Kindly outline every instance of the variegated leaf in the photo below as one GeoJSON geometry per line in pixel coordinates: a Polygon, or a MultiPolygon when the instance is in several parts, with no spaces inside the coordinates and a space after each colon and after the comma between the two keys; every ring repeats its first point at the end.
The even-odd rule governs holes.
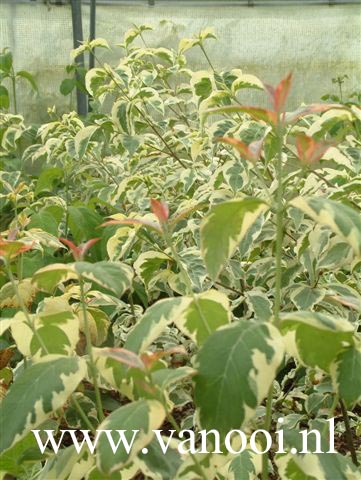
{"type": "Polygon", "coordinates": [[[200,294],[195,294],[194,297],[188,297],[188,305],[182,310],[177,310],[174,315],[173,320],[179,329],[188,336],[198,345],[202,345],[207,338],[219,328],[230,323],[231,315],[228,299],[226,295],[215,290],[211,290],[200,294]]]}
{"type": "MultiPolygon", "coordinates": [[[[13,287],[11,281],[2,286],[0,290],[0,308],[11,307],[20,308],[18,297],[13,287]]],[[[25,305],[30,305],[35,297],[37,289],[31,282],[31,278],[27,278],[20,281],[16,281],[17,289],[20,296],[25,305]]]]}
{"type": "Polygon", "coordinates": [[[345,402],[347,406],[352,406],[357,403],[361,402],[361,346],[357,344],[341,351],[330,366],[330,371],[334,387],[341,399],[345,402]]]}
{"type": "Polygon", "coordinates": [[[113,292],[118,296],[121,296],[131,285],[133,274],[131,267],[119,262],[101,261],[96,263],[82,262],[76,262],[74,265],[74,269],[78,275],[85,279],[92,281],[104,288],[113,292]]]}
{"type": "Polygon", "coordinates": [[[242,320],[216,332],[208,338],[195,359],[198,373],[195,377],[195,402],[199,410],[199,416],[202,427],[207,429],[216,428],[223,436],[232,429],[241,428],[243,424],[249,420],[267,393],[283,358],[284,350],[283,339],[276,328],[265,323],[242,320]]]}
{"type": "Polygon", "coordinates": [[[76,388],[85,375],[86,371],[86,364],[81,358],[73,357],[47,356],[37,363],[29,367],[20,374],[10,388],[1,405],[0,418],[0,429],[1,433],[0,444],[0,452],[5,450],[21,439],[31,430],[48,418],[52,412],[62,406],[70,395],[76,388]]]}
{"type": "Polygon", "coordinates": [[[74,269],[72,264],[62,264],[52,264],[42,268],[37,271],[33,276],[32,281],[35,286],[40,290],[47,292],[53,292],[56,287],[61,283],[63,283],[71,279],[76,279],[77,275],[74,269]]]}
{"type": "Polygon", "coordinates": [[[290,297],[295,306],[300,310],[312,310],[315,305],[322,301],[325,295],[325,290],[318,288],[313,288],[308,285],[302,285],[292,290],[290,297]]]}
{"type": "Polygon", "coordinates": [[[18,312],[15,316],[11,328],[11,332],[19,350],[25,356],[31,356],[34,361],[48,354],[69,355],[75,350],[75,346],[79,339],[79,322],[77,316],[72,312],[70,308],[64,309],[59,310],[48,308],[38,314],[30,315],[33,326],[37,332],[36,336],[28,324],[27,319],[22,311],[18,312]],[[47,353],[42,350],[42,344],[46,347],[47,353]],[[40,345],[39,336],[42,342],[40,345]]]}
{"type": "Polygon", "coordinates": [[[308,453],[304,455],[295,455],[289,453],[282,455],[276,455],[275,462],[278,468],[279,475],[281,480],[288,480],[292,478],[294,480],[328,480],[332,479],[343,480],[360,480],[360,475],[358,469],[345,456],[338,454],[331,454],[323,453],[319,454],[313,453],[308,453]]]}
{"type": "Polygon", "coordinates": [[[154,435],[153,430],[158,429],[164,421],[165,416],[165,412],[164,408],[160,402],[153,400],[139,400],[139,401],[120,407],[109,415],[101,424],[97,430],[108,430],[114,435],[113,439],[117,444],[119,440],[119,434],[116,430],[123,430],[126,438],[128,442],[134,441],[128,454],[122,443],[114,454],[110,447],[109,440],[105,433],[100,436],[97,451],[97,465],[100,471],[107,474],[114,472],[131,463],[134,458],[141,449],[151,442],[154,435]]]}
{"type": "Polygon", "coordinates": [[[172,322],[177,312],[182,311],[189,303],[189,299],[186,297],[178,297],[161,300],[150,307],[130,333],[124,346],[127,349],[137,353],[141,353],[161,334],[168,324],[172,322]]]}
{"type": "Polygon", "coordinates": [[[255,480],[258,478],[258,474],[261,473],[262,467],[262,457],[254,452],[250,449],[246,449],[235,457],[231,462],[229,466],[227,480],[255,480]]]}
{"type": "Polygon", "coordinates": [[[291,205],[301,210],[309,216],[315,221],[330,228],[335,233],[345,240],[353,249],[357,256],[361,256],[361,218],[360,213],[348,206],[335,201],[320,197],[314,197],[308,198],[298,197],[290,202],[291,205]]]}
{"type": "Polygon", "coordinates": [[[268,209],[267,205],[261,200],[254,198],[232,200],[216,205],[212,208],[210,212],[204,220],[201,227],[201,244],[202,254],[209,274],[214,281],[217,278],[222,268],[231,257],[238,245],[260,215],[268,209]]]}
{"type": "Polygon", "coordinates": [[[166,266],[170,259],[170,257],[166,255],[161,252],[155,251],[148,251],[139,255],[137,259],[134,263],[134,269],[136,273],[142,280],[147,287],[151,286],[152,279],[159,271],[162,267],[166,266]]]}
{"type": "Polygon", "coordinates": [[[281,315],[281,330],[285,338],[285,342],[289,354],[295,356],[302,363],[310,367],[317,367],[325,371],[329,371],[330,364],[334,361],[341,350],[346,347],[354,344],[354,326],[345,319],[330,316],[322,313],[305,311],[298,311],[300,312],[285,313],[281,315]]]}

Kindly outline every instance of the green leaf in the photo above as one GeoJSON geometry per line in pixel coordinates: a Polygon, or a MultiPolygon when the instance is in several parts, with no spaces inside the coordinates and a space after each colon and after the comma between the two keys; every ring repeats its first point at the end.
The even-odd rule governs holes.
{"type": "MultiPolygon", "coordinates": [[[[147,445],[148,453],[144,456],[141,452],[138,457],[138,461],[141,465],[141,469],[143,473],[151,478],[156,478],[160,480],[173,480],[177,478],[177,472],[182,462],[182,458],[175,444],[173,449],[171,444],[170,444],[166,454],[163,453],[158,440],[154,440],[147,445]]],[[[164,436],[163,441],[166,445],[170,439],[164,436]]]]}
{"type": "Polygon", "coordinates": [[[123,347],[136,353],[143,353],[147,348],[164,330],[168,324],[172,322],[176,314],[176,312],[181,311],[189,304],[189,299],[182,297],[178,297],[174,298],[170,298],[158,301],[148,309],[141,319],[130,332],[123,347]]]}
{"type": "Polygon", "coordinates": [[[76,80],[72,78],[66,78],[61,82],[60,89],[60,93],[65,96],[70,94],[74,89],[76,85],[76,80]]]}
{"type": "Polygon", "coordinates": [[[40,290],[47,292],[52,293],[57,286],[62,283],[71,279],[76,279],[77,275],[74,269],[72,264],[62,264],[52,264],[42,268],[37,271],[33,276],[32,281],[35,286],[40,290]]]}
{"type": "Polygon", "coordinates": [[[272,304],[268,297],[262,290],[256,288],[247,292],[246,291],[246,295],[250,308],[254,313],[256,319],[263,321],[268,321],[272,315],[272,304]]]}
{"type": "Polygon", "coordinates": [[[42,209],[37,213],[33,214],[30,219],[30,221],[27,227],[29,230],[34,228],[43,230],[45,232],[49,233],[55,237],[58,237],[59,232],[58,229],[58,223],[54,217],[48,210],[42,209]]]}
{"type": "Polygon", "coordinates": [[[68,217],[69,227],[74,239],[76,243],[80,243],[88,240],[95,237],[99,236],[100,231],[97,227],[102,223],[102,217],[97,213],[89,208],[82,206],[74,207],[76,206],[68,206],[68,217]]]}
{"type": "Polygon", "coordinates": [[[335,201],[320,197],[304,198],[300,196],[290,202],[291,205],[301,210],[309,216],[315,221],[330,228],[335,233],[345,240],[353,249],[357,256],[361,256],[361,217],[359,213],[348,206],[335,201]]]}
{"type": "Polygon", "coordinates": [[[305,365],[313,368],[317,367],[327,372],[329,371],[330,364],[335,360],[339,352],[348,345],[353,345],[354,341],[353,335],[354,329],[353,325],[346,320],[341,318],[332,317],[323,313],[304,311],[299,312],[285,313],[281,314],[281,330],[285,337],[285,342],[289,354],[299,359],[299,361],[305,365]]]}
{"type": "Polygon", "coordinates": [[[264,90],[264,86],[263,84],[256,76],[248,74],[241,74],[233,81],[231,89],[232,89],[232,93],[235,94],[241,89],[248,88],[252,88],[262,90],[264,90]]]}
{"type": "Polygon", "coordinates": [[[256,409],[267,394],[283,357],[284,347],[282,338],[277,329],[271,325],[264,323],[242,320],[216,332],[208,338],[196,357],[196,366],[198,373],[195,377],[195,402],[199,410],[199,417],[202,428],[209,429],[216,428],[223,436],[232,429],[239,429],[252,417],[256,409]]]}
{"type": "Polygon", "coordinates": [[[29,72],[25,71],[21,70],[23,71],[18,71],[16,74],[17,77],[19,77],[23,78],[29,82],[31,86],[34,91],[38,91],[38,89],[34,78],[29,72]]]}
{"type": "Polygon", "coordinates": [[[229,468],[227,480],[255,480],[259,477],[256,476],[261,472],[262,468],[261,455],[257,454],[250,449],[246,449],[235,457],[230,463],[229,468]]]}
{"type": "Polygon", "coordinates": [[[147,288],[151,287],[152,280],[161,269],[161,267],[166,267],[168,262],[170,261],[170,257],[158,251],[153,251],[149,250],[140,254],[137,259],[134,263],[134,269],[136,273],[141,279],[143,281],[147,288]]]}
{"type": "Polygon", "coordinates": [[[194,297],[189,297],[189,304],[181,311],[175,312],[173,320],[179,329],[193,340],[198,345],[202,345],[209,336],[219,328],[230,323],[231,319],[231,314],[228,299],[226,295],[215,290],[211,290],[200,294],[195,294],[194,297]]]}
{"type": "Polygon", "coordinates": [[[88,280],[92,281],[106,289],[111,291],[119,297],[131,286],[133,274],[131,267],[120,262],[101,261],[96,263],[82,262],[76,262],[74,265],[75,271],[82,277],[88,280]]]}
{"type": "Polygon", "coordinates": [[[296,307],[300,310],[312,310],[315,305],[322,301],[325,295],[325,291],[319,288],[313,288],[307,285],[303,285],[292,290],[292,292],[290,296],[292,301],[296,307]]]}
{"type": "Polygon", "coordinates": [[[330,371],[334,387],[341,399],[345,402],[347,406],[353,406],[361,401],[361,350],[360,345],[355,345],[341,351],[330,366],[330,371]]]}
{"type": "Polygon", "coordinates": [[[338,454],[324,454],[308,453],[304,455],[293,455],[289,453],[281,455],[276,455],[275,460],[281,480],[329,480],[333,479],[342,480],[359,480],[360,476],[356,467],[345,456],[338,454]]]}
{"type": "Polygon", "coordinates": [[[260,215],[268,208],[264,202],[255,198],[233,200],[216,205],[212,209],[201,225],[201,248],[203,257],[209,274],[213,280],[216,280],[222,268],[231,257],[239,244],[260,215]]]}
{"type": "Polygon", "coordinates": [[[5,73],[10,73],[13,63],[13,57],[11,52],[6,48],[0,53],[0,70],[4,72],[5,73]]]}
{"type": "Polygon", "coordinates": [[[37,181],[35,190],[34,194],[36,196],[43,192],[50,192],[53,190],[55,181],[63,179],[64,174],[64,170],[58,167],[47,169],[43,169],[37,181]]]}
{"type": "MultiPolygon", "coordinates": [[[[98,428],[100,430],[110,430],[114,433],[117,430],[125,430],[124,434],[128,442],[132,441],[134,430],[137,430],[135,440],[129,453],[128,454],[122,443],[114,454],[110,447],[108,438],[104,433],[100,436],[97,451],[97,466],[101,472],[108,474],[116,471],[129,464],[141,449],[151,442],[154,435],[153,431],[159,428],[163,423],[165,416],[165,412],[164,408],[160,402],[153,400],[141,400],[121,407],[110,414],[101,424],[98,428]]],[[[116,443],[119,439],[119,434],[115,433],[113,438],[116,443]]]]}
{"type": "Polygon", "coordinates": [[[8,90],[2,85],[0,85],[0,109],[8,109],[10,105],[10,99],[8,90]]]}
{"type": "Polygon", "coordinates": [[[81,129],[75,136],[74,141],[75,151],[80,161],[87,152],[88,148],[94,134],[98,131],[99,127],[97,126],[91,125],[81,129]]]}
{"type": "Polygon", "coordinates": [[[0,418],[0,431],[2,432],[0,440],[0,452],[5,451],[18,441],[25,437],[27,433],[48,418],[52,412],[61,407],[86,374],[86,365],[84,361],[76,357],[72,358],[51,356],[45,358],[40,362],[29,367],[20,374],[10,388],[1,405],[0,418]]]}

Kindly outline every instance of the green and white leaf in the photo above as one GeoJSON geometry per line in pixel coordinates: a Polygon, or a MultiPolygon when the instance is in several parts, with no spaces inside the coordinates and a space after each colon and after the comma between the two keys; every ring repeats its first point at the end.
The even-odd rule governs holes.
{"type": "Polygon", "coordinates": [[[229,466],[227,480],[255,480],[258,478],[258,474],[262,472],[262,456],[257,454],[250,449],[246,449],[235,457],[231,462],[229,466]]]}
{"type": "Polygon", "coordinates": [[[247,198],[233,200],[216,205],[211,210],[202,223],[201,228],[201,251],[209,274],[214,281],[226,263],[231,257],[239,244],[260,215],[266,211],[268,207],[263,201],[255,198],[247,198]]]}
{"type": "Polygon", "coordinates": [[[177,448],[179,443],[175,439],[169,440],[170,437],[163,437],[163,442],[167,445],[169,441],[169,447],[166,454],[163,453],[159,444],[158,440],[154,440],[147,445],[148,453],[144,456],[141,452],[138,456],[137,463],[139,464],[142,471],[145,476],[155,480],[171,480],[177,478],[176,474],[183,460],[177,448]]]}
{"type": "Polygon", "coordinates": [[[328,372],[331,364],[343,348],[354,344],[354,328],[352,324],[345,319],[327,315],[319,312],[299,311],[300,312],[285,313],[281,315],[281,330],[285,338],[285,343],[289,354],[299,359],[302,364],[313,368],[317,367],[328,372]]]}
{"type": "Polygon", "coordinates": [[[92,281],[104,288],[113,292],[118,296],[121,296],[126,290],[130,288],[132,282],[133,274],[132,268],[125,264],[120,262],[101,261],[96,263],[82,262],[76,262],[74,265],[74,269],[78,275],[85,279],[92,281]]]}
{"type": "Polygon", "coordinates": [[[264,86],[260,79],[253,75],[249,74],[243,74],[243,73],[238,76],[238,78],[234,80],[231,87],[233,95],[234,94],[236,94],[240,89],[249,88],[264,90],[264,86]]]}
{"type": "Polygon", "coordinates": [[[166,267],[168,262],[171,260],[169,256],[166,255],[161,252],[155,251],[150,250],[139,255],[133,266],[136,273],[143,281],[147,288],[151,288],[153,284],[152,280],[156,275],[162,267],[166,267]]]}
{"type": "Polygon", "coordinates": [[[223,436],[232,429],[241,428],[253,415],[256,409],[266,395],[284,355],[284,347],[282,337],[276,328],[271,325],[265,323],[242,320],[216,332],[208,338],[196,357],[196,366],[198,373],[195,377],[195,402],[199,410],[199,418],[202,427],[206,429],[216,428],[223,436]]]}
{"type": "Polygon", "coordinates": [[[230,323],[231,319],[231,314],[228,299],[226,295],[215,290],[211,290],[199,294],[195,294],[194,297],[188,297],[188,305],[182,311],[176,310],[173,320],[176,325],[182,332],[188,336],[198,345],[202,345],[209,336],[221,327],[230,323]]]}
{"type": "Polygon", "coordinates": [[[267,321],[271,318],[272,314],[272,303],[267,296],[265,292],[263,292],[260,288],[256,288],[246,292],[247,303],[254,315],[257,320],[263,321],[267,321]]]}
{"type": "MultiPolygon", "coordinates": [[[[163,423],[165,416],[165,412],[164,408],[160,402],[153,400],[139,400],[139,401],[120,407],[109,415],[101,424],[97,430],[110,430],[111,434],[117,430],[125,430],[124,434],[129,443],[133,436],[133,431],[138,430],[135,440],[129,454],[125,449],[123,443],[114,454],[109,445],[109,442],[104,433],[100,436],[97,451],[97,466],[101,472],[108,474],[114,472],[131,463],[139,451],[144,447],[150,443],[154,435],[153,431],[159,428],[163,423]]],[[[115,443],[120,438],[114,438],[115,443]]]]}
{"type": "Polygon", "coordinates": [[[341,203],[321,197],[314,197],[308,198],[298,197],[291,201],[291,205],[301,210],[309,216],[315,221],[323,225],[327,226],[349,244],[353,249],[357,256],[361,256],[361,217],[359,213],[350,207],[341,203]]]}
{"type": "Polygon", "coordinates": [[[308,453],[305,455],[293,455],[289,453],[282,455],[276,455],[275,460],[281,480],[329,480],[334,478],[336,480],[360,480],[360,475],[356,467],[345,457],[339,454],[323,454],[308,453]]]}
{"type": "Polygon", "coordinates": [[[78,277],[74,269],[72,264],[52,264],[42,268],[37,271],[33,276],[32,282],[38,289],[47,292],[52,293],[58,285],[72,279],[77,279],[78,277]]]}
{"type": "Polygon", "coordinates": [[[293,302],[297,309],[302,310],[312,310],[315,305],[322,301],[325,295],[325,290],[318,288],[313,288],[308,285],[302,285],[292,290],[290,297],[292,302],[293,302]]]}
{"type": "Polygon", "coordinates": [[[141,353],[145,351],[153,341],[159,337],[169,323],[170,324],[174,319],[180,310],[181,313],[189,303],[189,299],[186,297],[175,297],[177,298],[172,298],[161,300],[156,303],[149,308],[140,320],[129,334],[124,347],[127,349],[137,353],[141,353]]]}
{"type": "Polygon", "coordinates": [[[4,451],[23,438],[30,430],[35,428],[50,416],[52,412],[61,407],[86,374],[86,364],[82,359],[74,357],[47,356],[39,362],[29,367],[20,374],[10,388],[1,404],[0,419],[0,430],[2,434],[0,440],[0,452],[4,451]]]}
{"type": "Polygon", "coordinates": [[[74,139],[75,151],[80,161],[87,152],[90,143],[94,135],[98,131],[99,127],[98,126],[90,125],[82,129],[76,134],[74,139]]]}
{"type": "Polygon", "coordinates": [[[52,300],[59,304],[58,298],[48,300],[47,304],[48,308],[41,312],[33,315],[29,314],[29,316],[33,326],[36,330],[37,334],[35,335],[32,328],[28,324],[27,319],[22,311],[18,312],[15,316],[11,328],[12,335],[20,352],[25,356],[36,360],[48,354],[69,355],[74,352],[77,343],[79,339],[79,323],[78,318],[69,307],[67,309],[65,305],[59,305],[60,309],[51,308],[52,300]],[[43,350],[42,345],[46,347],[47,352],[43,350]],[[42,339],[40,344],[39,336],[42,339]]]}
{"type": "Polygon", "coordinates": [[[352,406],[361,402],[361,349],[360,344],[356,344],[341,351],[330,366],[330,371],[334,387],[341,399],[345,402],[347,406],[352,406]]]}

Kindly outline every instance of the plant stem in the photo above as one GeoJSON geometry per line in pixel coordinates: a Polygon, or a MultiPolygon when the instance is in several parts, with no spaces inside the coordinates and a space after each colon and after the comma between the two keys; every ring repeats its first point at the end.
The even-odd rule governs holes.
{"type": "Polygon", "coordinates": [[[283,234],[283,193],[282,170],[282,157],[283,135],[283,128],[279,120],[279,125],[277,130],[278,142],[278,150],[276,162],[276,176],[278,184],[276,198],[276,238],[275,261],[275,282],[274,315],[274,321],[276,326],[279,326],[280,318],[279,318],[281,303],[282,270],[282,256],[283,234]]]}
{"type": "Polygon", "coordinates": [[[96,365],[94,359],[92,348],[91,336],[88,315],[86,305],[84,287],[84,283],[82,278],[79,279],[80,293],[80,300],[82,308],[83,317],[84,325],[84,333],[86,338],[87,348],[87,352],[89,359],[89,363],[90,371],[92,376],[96,403],[99,420],[101,421],[104,419],[104,415],[103,410],[100,392],[98,384],[98,374],[96,365]]]}
{"type": "MultiPolygon", "coordinates": [[[[283,124],[282,126],[280,115],[278,115],[277,137],[278,141],[278,149],[276,161],[276,178],[278,183],[276,197],[276,238],[275,261],[275,283],[274,306],[273,312],[274,316],[274,323],[278,328],[280,321],[281,293],[282,279],[282,255],[283,233],[283,193],[282,170],[282,157],[283,135],[283,124]]],[[[273,385],[271,383],[266,402],[266,413],[264,429],[268,432],[271,426],[272,414],[273,385]]],[[[264,452],[262,459],[262,480],[268,480],[268,453],[264,452]]]]}
{"type": "Polygon", "coordinates": [[[49,352],[41,337],[36,328],[33,321],[30,316],[27,308],[21,296],[19,291],[18,286],[11,270],[10,264],[5,260],[6,269],[11,283],[17,299],[20,307],[26,319],[26,323],[29,327],[38,341],[41,348],[45,354],[48,354],[49,352]]]}
{"type": "Polygon", "coordinates": [[[94,433],[95,431],[94,427],[93,426],[86,415],[86,414],[84,411],[76,398],[75,394],[74,393],[71,397],[71,400],[74,406],[78,412],[80,416],[91,432],[94,433]]]}
{"type": "MultiPolygon", "coordinates": [[[[266,401],[266,413],[265,418],[264,427],[263,427],[265,431],[269,432],[271,426],[272,418],[272,411],[273,389],[273,381],[272,384],[268,392],[268,395],[266,401]]],[[[262,480],[268,480],[268,452],[265,452],[262,456],[262,480]]]]}
{"type": "Polygon", "coordinates": [[[171,233],[169,232],[166,224],[164,224],[163,229],[164,237],[168,246],[170,249],[174,259],[177,264],[180,271],[180,274],[186,286],[186,291],[188,295],[192,296],[195,306],[202,321],[209,335],[212,333],[205,318],[201,308],[197,297],[193,290],[192,284],[188,273],[184,267],[177,251],[173,244],[171,237],[171,233]]]}
{"type": "Polygon", "coordinates": [[[201,44],[203,43],[199,43],[199,45],[208,63],[210,67],[213,71],[214,73],[215,71],[215,69],[212,63],[211,62],[209,57],[203,45],[201,44]]]}
{"type": "Polygon", "coordinates": [[[14,112],[16,116],[17,113],[17,104],[16,87],[16,78],[14,70],[12,70],[11,79],[12,88],[13,100],[14,112]]]}
{"type": "Polygon", "coordinates": [[[346,439],[351,456],[352,462],[356,465],[354,466],[359,466],[359,464],[356,453],[355,447],[353,442],[352,433],[351,429],[348,415],[346,407],[342,399],[340,399],[339,403],[340,403],[343,419],[345,426],[346,439]]]}
{"type": "MultiPolygon", "coordinates": [[[[163,400],[163,405],[165,409],[166,413],[166,417],[169,422],[173,427],[175,430],[178,435],[180,431],[180,428],[177,423],[175,419],[169,410],[166,401],[165,397],[163,400]]],[[[208,480],[207,476],[203,470],[202,466],[195,455],[193,453],[189,452],[189,454],[191,458],[198,470],[199,475],[200,475],[203,480],[208,480]]]]}

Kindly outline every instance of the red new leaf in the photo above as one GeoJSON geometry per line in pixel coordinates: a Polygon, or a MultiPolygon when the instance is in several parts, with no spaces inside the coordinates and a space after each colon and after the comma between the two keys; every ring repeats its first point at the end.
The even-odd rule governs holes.
{"type": "Polygon", "coordinates": [[[311,137],[304,135],[298,135],[296,139],[296,144],[297,152],[299,159],[303,162],[308,164],[312,164],[320,160],[324,154],[334,143],[324,142],[317,142],[311,137]]]}
{"type": "Polygon", "coordinates": [[[34,244],[26,244],[19,241],[15,241],[3,240],[0,236],[0,257],[6,258],[7,260],[11,260],[20,254],[32,249],[34,244]]]}
{"type": "Polygon", "coordinates": [[[261,154],[263,143],[263,139],[252,142],[248,145],[241,141],[237,139],[230,137],[220,137],[215,139],[216,142],[226,143],[233,146],[240,154],[241,157],[252,162],[255,162],[259,160],[261,154]]]}
{"type": "Polygon", "coordinates": [[[158,219],[160,223],[163,223],[167,221],[169,217],[169,208],[167,204],[158,200],[154,199],[151,199],[151,208],[152,212],[158,219]]]}
{"type": "Polygon", "coordinates": [[[87,252],[94,244],[100,240],[100,238],[95,238],[91,239],[84,243],[77,246],[71,241],[67,239],[63,238],[60,238],[60,241],[66,245],[72,252],[72,253],[74,260],[79,261],[83,260],[87,252]]]}
{"type": "Polygon", "coordinates": [[[265,84],[264,85],[266,89],[270,94],[273,105],[274,111],[278,113],[278,114],[284,112],[285,107],[292,83],[292,73],[289,73],[288,76],[281,80],[275,88],[272,86],[265,84]]]}

